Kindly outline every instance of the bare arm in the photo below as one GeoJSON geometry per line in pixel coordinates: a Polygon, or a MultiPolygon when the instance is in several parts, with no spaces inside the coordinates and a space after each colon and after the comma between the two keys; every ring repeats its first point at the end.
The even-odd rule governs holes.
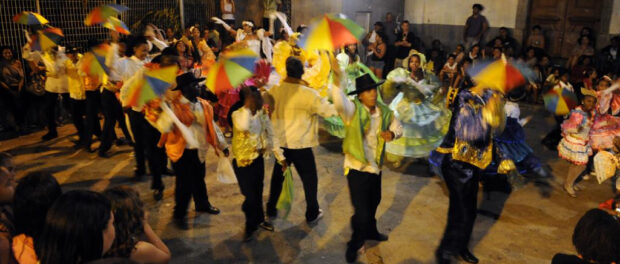
{"type": "Polygon", "coordinates": [[[386,46],[385,44],[381,44],[380,46],[380,50],[378,53],[375,48],[375,50],[374,50],[376,54],[377,57],[379,58],[383,58],[386,52],[386,46]]]}

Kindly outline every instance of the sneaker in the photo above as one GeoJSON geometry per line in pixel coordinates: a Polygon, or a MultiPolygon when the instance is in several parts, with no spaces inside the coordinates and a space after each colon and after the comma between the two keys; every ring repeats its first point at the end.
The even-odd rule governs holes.
{"type": "Polygon", "coordinates": [[[259,228],[260,227],[265,230],[272,232],[274,231],[274,227],[273,224],[267,221],[263,221],[263,222],[259,224],[259,228]]]}
{"type": "Polygon", "coordinates": [[[323,217],[323,213],[322,209],[319,209],[319,213],[316,218],[307,221],[308,224],[313,225],[317,223],[318,223],[319,220],[323,217]]]}

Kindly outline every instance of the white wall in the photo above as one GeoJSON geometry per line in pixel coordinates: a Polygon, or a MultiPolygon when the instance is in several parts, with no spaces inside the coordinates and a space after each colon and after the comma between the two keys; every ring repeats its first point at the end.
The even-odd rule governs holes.
{"type": "MultiPolygon", "coordinates": [[[[428,24],[449,25],[464,26],[466,19],[471,15],[473,3],[481,3],[485,8],[482,13],[487,19],[491,27],[503,27],[514,28],[516,23],[517,7],[519,0],[405,0],[405,18],[415,24],[428,24]]],[[[615,0],[616,2],[620,2],[620,0],[615,0]]]]}
{"type": "Polygon", "coordinates": [[[609,34],[620,34],[620,0],[614,0],[613,3],[613,8],[611,16],[611,19],[609,27],[609,34]]]}

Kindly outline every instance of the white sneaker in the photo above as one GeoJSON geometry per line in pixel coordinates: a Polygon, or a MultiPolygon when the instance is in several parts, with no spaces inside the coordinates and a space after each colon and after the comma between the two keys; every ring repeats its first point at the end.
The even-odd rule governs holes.
{"type": "Polygon", "coordinates": [[[307,222],[308,224],[313,225],[317,223],[318,223],[319,220],[323,217],[323,213],[322,209],[319,209],[319,213],[315,219],[308,221],[307,222]]]}

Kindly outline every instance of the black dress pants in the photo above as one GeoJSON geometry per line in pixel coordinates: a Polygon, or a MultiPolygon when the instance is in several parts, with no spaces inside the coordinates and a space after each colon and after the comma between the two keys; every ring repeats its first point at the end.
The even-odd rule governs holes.
{"type": "Polygon", "coordinates": [[[467,249],[471,236],[477,212],[477,197],[478,187],[481,171],[480,169],[470,164],[452,160],[450,156],[446,156],[441,168],[449,193],[449,206],[447,223],[443,237],[438,250],[440,252],[446,252],[452,255],[458,255],[462,250],[467,249]]]}
{"type": "Polygon", "coordinates": [[[101,95],[101,106],[104,117],[104,127],[103,127],[101,143],[99,150],[100,153],[104,153],[108,151],[111,147],[113,142],[116,138],[115,126],[117,122],[121,128],[125,137],[129,139],[129,133],[125,121],[124,114],[122,110],[122,106],[116,97],[114,92],[103,88],[101,95]]]}
{"type": "Polygon", "coordinates": [[[92,143],[92,135],[96,135],[100,140],[102,135],[101,128],[98,115],[100,110],[101,98],[101,93],[97,90],[93,91],[86,91],[86,119],[85,123],[86,127],[85,132],[85,143],[88,148],[92,143]]]}
{"type": "MultiPolygon", "coordinates": [[[[311,148],[297,149],[291,149],[283,148],[284,155],[288,163],[294,165],[302,181],[306,200],[306,220],[310,221],[315,219],[319,213],[319,206],[317,198],[317,192],[318,180],[316,166],[314,156],[311,148]]],[[[267,212],[276,212],[276,207],[278,199],[282,190],[282,186],[284,178],[282,168],[282,166],[276,161],[272,174],[269,200],[267,204],[267,212]]]]}
{"type": "Polygon", "coordinates": [[[85,122],[86,106],[86,100],[81,100],[71,99],[71,114],[73,123],[78,133],[79,139],[78,143],[84,143],[86,139],[86,126],[85,122]]]}
{"type": "Polygon", "coordinates": [[[163,171],[166,167],[167,158],[164,148],[159,148],[157,145],[161,136],[160,132],[149,123],[141,112],[130,110],[129,113],[130,124],[134,138],[134,153],[136,161],[136,174],[141,175],[146,174],[145,159],[148,160],[149,170],[153,178],[152,177],[151,189],[157,190],[164,188],[162,180],[162,175],[163,171]]]}
{"type": "Polygon", "coordinates": [[[362,247],[366,239],[376,237],[379,233],[376,226],[376,211],[381,199],[381,175],[358,171],[359,170],[350,170],[347,176],[347,180],[352,204],[354,208],[354,214],[351,218],[351,223],[353,231],[351,239],[347,246],[358,249],[362,247]]]}
{"type": "Polygon", "coordinates": [[[194,149],[185,149],[181,158],[172,164],[174,170],[176,175],[175,188],[175,197],[174,218],[182,219],[187,215],[190,199],[193,198],[196,210],[208,208],[210,204],[208,200],[206,185],[204,180],[205,172],[205,164],[199,160],[198,154],[198,150],[194,149]]]}
{"type": "Polygon", "coordinates": [[[46,91],[45,94],[45,108],[46,118],[47,122],[48,134],[57,135],[56,111],[56,109],[58,102],[58,98],[59,94],[46,91]]]}
{"type": "Polygon", "coordinates": [[[237,166],[236,160],[233,160],[233,168],[235,172],[241,192],[244,195],[245,199],[242,205],[242,211],[244,212],[246,220],[246,232],[250,232],[255,231],[258,227],[258,225],[264,221],[263,201],[264,160],[262,156],[258,156],[250,165],[243,167],[237,166]]]}

